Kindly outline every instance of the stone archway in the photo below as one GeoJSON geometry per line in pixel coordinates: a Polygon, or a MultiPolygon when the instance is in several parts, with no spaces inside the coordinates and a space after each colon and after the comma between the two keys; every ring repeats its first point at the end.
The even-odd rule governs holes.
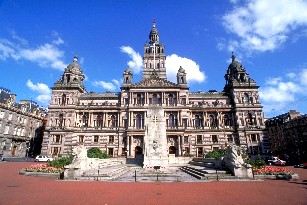
{"type": "Polygon", "coordinates": [[[176,152],[177,150],[175,146],[170,146],[169,149],[169,154],[175,154],[176,156],[176,152]]]}
{"type": "Polygon", "coordinates": [[[141,147],[140,146],[136,146],[135,149],[135,156],[143,154],[143,151],[141,147]]]}

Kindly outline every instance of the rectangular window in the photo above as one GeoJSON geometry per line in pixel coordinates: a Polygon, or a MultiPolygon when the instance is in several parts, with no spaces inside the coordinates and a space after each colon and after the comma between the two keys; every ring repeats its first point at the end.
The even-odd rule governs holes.
{"type": "Polygon", "coordinates": [[[114,143],[114,136],[109,136],[109,143],[112,144],[114,143]]]}
{"type": "Polygon", "coordinates": [[[84,142],[84,136],[82,135],[80,136],[79,137],[79,142],[82,143],[84,142]]]}
{"type": "Polygon", "coordinates": [[[99,139],[99,136],[95,135],[94,138],[94,142],[97,143],[98,143],[99,139]]]}
{"type": "Polygon", "coordinates": [[[251,140],[252,142],[256,142],[257,140],[256,139],[256,135],[255,134],[251,134],[251,140]]]}
{"type": "Polygon", "coordinates": [[[183,119],[182,121],[183,125],[181,125],[185,128],[187,128],[187,119],[183,119]]]}
{"type": "Polygon", "coordinates": [[[189,142],[189,137],[188,136],[184,136],[184,144],[188,144],[189,142]]]}
{"type": "Polygon", "coordinates": [[[197,135],[197,144],[202,144],[202,135],[197,135]]]}
{"type": "Polygon", "coordinates": [[[216,135],[212,135],[212,142],[214,143],[218,143],[218,136],[216,135]]]}
{"type": "Polygon", "coordinates": [[[227,135],[227,141],[229,142],[233,142],[233,140],[232,135],[227,135]]]}
{"type": "Polygon", "coordinates": [[[56,143],[59,143],[61,139],[61,136],[60,135],[56,135],[55,140],[56,143]]]}

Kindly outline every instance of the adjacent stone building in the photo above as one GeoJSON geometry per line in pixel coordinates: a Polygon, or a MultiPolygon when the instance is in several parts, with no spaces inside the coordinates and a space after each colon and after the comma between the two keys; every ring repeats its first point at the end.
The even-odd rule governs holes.
{"type": "Polygon", "coordinates": [[[185,68],[178,68],[176,83],[167,80],[165,63],[166,59],[164,44],[160,43],[158,31],[154,22],[149,35],[149,43],[144,44],[143,68],[142,81],[133,83],[133,75],[129,66],[123,73],[123,80],[120,92],[113,93],[109,92],[101,93],[87,92],[83,84],[85,78],[76,56],[72,63],[68,65],[60,79],[53,85],[48,120],[44,134],[43,147],[43,152],[50,155],[68,154],[74,145],[83,144],[87,147],[98,147],[113,157],[125,156],[132,158],[143,155],[146,148],[144,138],[146,130],[148,109],[158,107],[163,109],[163,121],[166,127],[166,138],[164,142],[168,154],[177,157],[192,156],[203,157],[206,153],[215,149],[224,148],[228,142],[242,146],[250,154],[255,154],[266,152],[269,147],[263,146],[262,142],[265,135],[264,116],[258,93],[259,86],[248,74],[244,67],[236,60],[234,54],[224,77],[226,81],[223,91],[219,92],[214,90],[193,92],[189,91],[185,68]]]}
{"type": "MultiPolygon", "coordinates": [[[[35,102],[28,100],[23,100],[18,103],[16,101],[15,103],[16,95],[11,93],[11,91],[5,88],[0,88],[0,152],[4,157],[13,156],[17,156],[24,157],[28,155],[30,156],[31,145],[31,141],[34,141],[35,139],[42,138],[42,132],[37,131],[42,129],[43,125],[46,120],[46,111],[35,102]]],[[[40,154],[40,147],[34,154],[40,154]]],[[[32,143],[33,147],[35,145],[32,143]]]]}
{"type": "Polygon", "coordinates": [[[303,115],[298,112],[294,110],[290,110],[290,111],[281,115],[268,119],[265,124],[268,130],[268,135],[271,147],[272,154],[279,156],[281,158],[289,160],[293,162],[302,162],[307,160],[307,114],[303,115]]]}

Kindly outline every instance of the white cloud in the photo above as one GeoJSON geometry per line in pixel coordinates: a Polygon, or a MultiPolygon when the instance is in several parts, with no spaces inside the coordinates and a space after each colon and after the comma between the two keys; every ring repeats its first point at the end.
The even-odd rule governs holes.
{"type": "Polygon", "coordinates": [[[58,37],[57,39],[52,41],[53,44],[58,45],[64,44],[64,40],[62,38],[58,37]]]}
{"type": "Polygon", "coordinates": [[[286,76],[291,79],[293,79],[297,78],[297,77],[296,73],[290,72],[291,73],[287,73],[286,76]]]}
{"type": "Polygon", "coordinates": [[[299,76],[300,76],[300,80],[301,84],[307,86],[307,69],[303,69],[299,76]]]}
{"type": "Polygon", "coordinates": [[[18,36],[15,32],[11,32],[12,34],[12,38],[16,41],[11,41],[7,39],[0,39],[0,60],[6,60],[10,58],[14,60],[25,60],[30,61],[37,64],[41,67],[49,67],[60,70],[64,70],[67,64],[63,62],[64,52],[58,46],[65,42],[59,37],[55,40],[50,43],[45,43],[34,48],[28,46],[28,42],[24,39],[18,36]]]}
{"type": "MultiPolygon", "coordinates": [[[[200,83],[205,81],[206,77],[205,73],[202,71],[200,71],[200,67],[197,63],[190,59],[183,57],[181,57],[175,54],[166,57],[166,61],[165,64],[168,80],[175,82],[176,82],[176,75],[180,66],[184,68],[187,74],[187,81],[190,82],[196,82],[200,83]]],[[[121,51],[128,54],[133,60],[128,62],[129,67],[131,68],[134,74],[137,74],[141,72],[143,67],[143,62],[142,58],[140,54],[133,50],[133,48],[126,46],[122,46],[121,51]]]]}
{"type": "Polygon", "coordinates": [[[120,83],[119,80],[113,79],[112,82],[119,88],[120,87],[120,83]]]}
{"type": "Polygon", "coordinates": [[[66,66],[66,64],[61,60],[60,60],[64,55],[64,51],[59,50],[56,46],[52,44],[47,43],[43,45],[42,45],[35,49],[21,49],[19,52],[20,57],[38,64],[39,66],[44,67],[51,67],[56,69],[63,70],[66,66]]]}
{"type": "Polygon", "coordinates": [[[29,79],[26,83],[27,87],[33,91],[37,92],[39,94],[36,98],[36,100],[45,105],[48,105],[50,101],[51,97],[51,89],[45,84],[41,83],[33,84],[31,80],[29,79]]]}
{"type": "MultiPolygon", "coordinates": [[[[247,0],[240,7],[237,3],[232,10],[223,16],[223,26],[230,32],[236,34],[237,40],[230,39],[230,41],[238,41],[235,45],[239,48],[250,51],[258,51],[262,52],[267,51],[272,51],[282,46],[284,42],[290,38],[297,38],[298,33],[304,33],[307,25],[307,2],[300,0],[247,0]]],[[[229,49],[233,49],[233,45],[229,49]]],[[[301,37],[306,35],[299,35],[301,37]]]]}
{"type": "Polygon", "coordinates": [[[128,54],[132,60],[130,61],[128,61],[127,65],[132,69],[133,73],[135,73],[136,74],[141,72],[143,64],[143,61],[141,55],[133,50],[131,47],[127,46],[123,46],[121,47],[120,48],[121,52],[128,54]]]}
{"type": "Polygon", "coordinates": [[[292,72],[285,74],[285,77],[279,77],[271,78],[267,79],[264,86],[260,87],[259,92],[260,98],[264,107],[264,112],[274,114],[279,114],[287,111],[298,105],[304,101],[300,100],[303,98],[305,99],[307,95],[305,91],[306,91],[307,87],[307,69],[301,69],[297,74],[292,72]],[[296,76],[300,76],[299,78],[296,76]]]}
{"type": "Polygon", "coordinates": [[[17,40],[23,45],[27,45],[28,43],[29,42],[25,39],[17,35],[17,34],[13,29],[11,32],[12,38],[17,40]]]}
{"type": "Polygon", "coordinates": [[[190,59],[183,57],[181,57],[175,54],[166,57],[166,68],[168,79],[171,81],[176,82],[176,75],[180,66],[186,71],[187,75],[187,81],[192,82],[196,82],[200,83],[205,81],[206,77],[205,73],[202,71],[200,71],[200,67],[197,63],[190,59]]]}
{"type": "Polygon", "coordinates": [[[94,86],[101,87],[106,90],[109,91],[115,91],[117,88],[115,84],[114,86],[114,84],[110,82],[100,81],[95,81],[92,83],[94,86]]]}

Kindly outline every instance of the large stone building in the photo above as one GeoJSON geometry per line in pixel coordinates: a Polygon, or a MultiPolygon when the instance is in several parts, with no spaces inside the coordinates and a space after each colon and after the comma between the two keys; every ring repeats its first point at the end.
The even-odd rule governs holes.
{"type": "Polygon", "coordinates": [[[226,83],[222,92],[211,90],[207,92],[190,92],[186,78],[188,74],[182,67],[178,68],[177,77],[177,82],[171,82],[167,80],[165,63],[166,59],[164,45],[159,40],[159,34],[154,21],[149,37],[149,43],[145,44],[144,49],[142,81],[133,83],[133,75],[129,66],[123,73],[123,79],[121,91],[116,93],[107,92],[103,93],[87,92],[83,84],[84,76],[77,57],[68,65],[60,79],[53,85],[51,102],[49,106],[49,116],[43,140],[43,152],[49,155],[68,154],[73,146],[81,143],[88,147],[97,147],[114,157],[126,156],[132,158],[145,153],[146,145],[144,139],[149,121],[148,110],[159,106],[163,111],[162,119],[165,123],[166,132],[163,146],[167,148],[167,153],[175,157],[190,156],[202,157],[206,153],[215,149],[224,148],[227,143],[234,143],[246,149],[248,153],[253,154],[265,152],[268,147],[263,146],[262,141],[265,136],[264,131],[264,116],[258,93],[259,86],[248,74],[243,66],[232,56],[232,61],[224,76],[226,83]]]}
{"type": "Polygon", "coordinates": [[[0,88],[0,154],[4,156],[4,157],[13,156],[25,157],[27,155],[35,155],[40,154],[41,149],[41,145],[42,133],[43,126],[46,119],[46,111],[35,102],[30,100],[23,100],[18,103],[16,101],[15,103],[16,95],[11,93],[11,91],[5,88],[0,88]],[[37,141],[41,142],[35,143],[37,141]]]}
{"type": "Polygon", "coordinates": [[[267,120],[265,123],[268,130],[268,136],[271,146],[272,154],[276,155],[284,159],[288,159],[292,162],[303,162],[307,161],[307,115],[303,115],[299,113],[294,110],[290,110],[289,112],[276,116],[267,120]]]}

